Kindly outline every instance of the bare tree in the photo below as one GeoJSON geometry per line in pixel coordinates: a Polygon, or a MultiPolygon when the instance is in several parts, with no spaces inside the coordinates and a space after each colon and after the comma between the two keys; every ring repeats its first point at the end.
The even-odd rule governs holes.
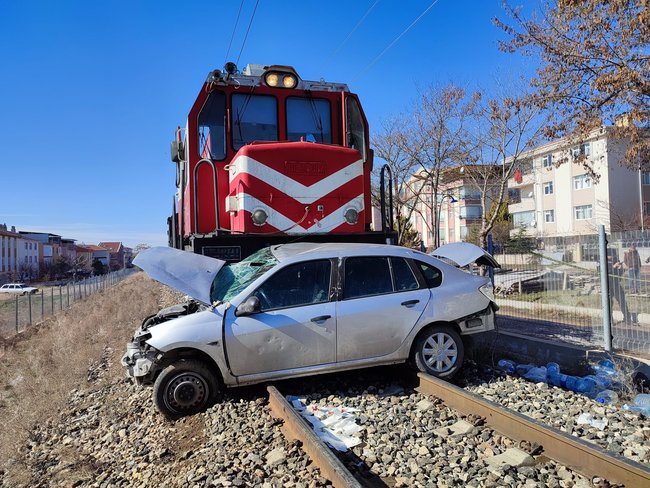
{"type": "Polygon", "coordinates": [[[539,110],[530,98],[524,95],[521,99],[505,96],[486,99],[477,113],[476,125],[474,129],[474,143],[471,159],[475,164],[464,166],[464,174],[480,192],[480,201],[482,212],[481,226],[478,230],[480,246],[487,248],[487,236],[493,229],[497,221],[502,220],[502,207],[507,201],[508,180],[513,176],[515,171],[524,167],[530,162],[526,155],[526,150],[531,148],[540,130],[537,121],[539,110]]]}
{"type": "MultiPolygon", "coordinates": [[[[635,170],[642,162],[650,160],[650,140],[647,135],[650,124],[650,8],[647,0],[620,0],[604,2],[600,0],[545,0],[539,16],[525,18],[521,11],[505,4],[511,24],[496,18],[494,22],[511,37],[501,44],[501,50],[539,56],[540,66],[533,84],[536,90],[534,101],[539,107],[551,109],[552,114],[545,125],[545,136],[549,138],[567,137],[576,145],[605,124],[614,126],[613,137],[630,141],[622,163],[635,170]]],[[[583,157],[580,162],[593,174],[593,169],[588,166],[587,159],[583,157]]]]}

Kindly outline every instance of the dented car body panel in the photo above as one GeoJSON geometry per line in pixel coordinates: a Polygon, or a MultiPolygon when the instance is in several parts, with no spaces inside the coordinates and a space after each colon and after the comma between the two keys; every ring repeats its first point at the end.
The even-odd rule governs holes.
{"type": "Polygon", "coordinates": [[[137,260],[155,270],[152,279],[167,279],[187,292],[188,286],[178,284],[179,276],[190,276],[195,298],[213,305],[192,313],[138,329],[122,361],[131,377],[144,384],[153,382],[158,372],[173,360],[193,352],[217,370],[225,386],[232,386],[405,361],[410,357],[418,334],[428,327],[439,324],[454,328],[461,336],[489,331],[495,327],[494,313],[496,306],[491,298],[488,278],[471,275],[438,259],[410,249],[387,245],[298,243],[263,250],[266,254],[251,258],[248,263],[241,264],[234,274],[244,278],[222,287],[216,281],[223,276],[232,278],[229,265],[211,263],[210,272],[216,275],[215,282],[206,284],[208,295],[199,290],[190,272],[155,264],[153,255],[137,260]],[[250,273],[242,271],[242,266],[251,268],[250,273]]]}

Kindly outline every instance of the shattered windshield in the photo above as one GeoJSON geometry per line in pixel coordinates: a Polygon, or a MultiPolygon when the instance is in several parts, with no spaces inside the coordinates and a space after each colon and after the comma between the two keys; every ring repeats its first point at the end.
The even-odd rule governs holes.
{"type": "Polygon", "coordinates": [[[213,281],[211,288],[211,302],[224,302],[228,301],[265,272],[275,266],[278,262],[271,252],[271,248],[267,247],[257,252],[238,263],[228,264],[222,267],[213,281]]]}

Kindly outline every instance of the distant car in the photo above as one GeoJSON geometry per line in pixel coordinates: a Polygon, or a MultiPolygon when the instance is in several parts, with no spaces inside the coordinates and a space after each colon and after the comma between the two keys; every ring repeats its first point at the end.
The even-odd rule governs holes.
{"type": "MultiPolygon", "coordinates": [[[[134,262],[151,277],[193,297],[195,301],[165,309],[145,320],[129,344],[121,362],[138,384],[153,384],[154,401],[159,411],[171,418],[197,413],[208,405],[222,386],[230,387],[266,381],[408,361],[419,370],[445,379],[454,375],[463,363],[466,336],[494,329],[496,306],[490,280],[486,277],[474,276],[431,256],[407,248],[385,245],[295,243],[265,248],[236,264],[170,248],[152,248],[140,253],[134,262]]],[[[448,258],[461,267],[467,264],[464,260],[453,260],[453,253],[448,258]]],[[[486,255],[474,245],[477,257],[486,255]]]]}
{"type": "Polygon", "coordinates": [[[34,294],[38,292],[38,288],[31,287],[25,284],[17,283],[13,283],[9,284],[5,284],[0,287],[0,293],[8,293],[20,295],[34,294]]]}

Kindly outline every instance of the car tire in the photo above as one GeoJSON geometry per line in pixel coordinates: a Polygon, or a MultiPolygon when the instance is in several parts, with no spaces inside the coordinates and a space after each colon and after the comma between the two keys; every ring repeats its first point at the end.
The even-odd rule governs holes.
{"type": "Polygon", "coordinates": [[[464,358],[464,344],[459,334],[452,328],[448,326],[438,325],[427,327],[421,331],[416,340],[412,353],[411,360],[416,369],[424,373],[444,379],[453,377],[459,371],[462,366],[464,358]]]}
{"type": "Polygon", "coordinates": [[[215,398],[219,388],[216,376],[203,362],[195,360],[179,360],[164,368],[158,376],[154,384],[153,391],[154,402],[158,410],[166,417],[172,420],[185,416],[195,414],[207,408],[215,398]]]}

